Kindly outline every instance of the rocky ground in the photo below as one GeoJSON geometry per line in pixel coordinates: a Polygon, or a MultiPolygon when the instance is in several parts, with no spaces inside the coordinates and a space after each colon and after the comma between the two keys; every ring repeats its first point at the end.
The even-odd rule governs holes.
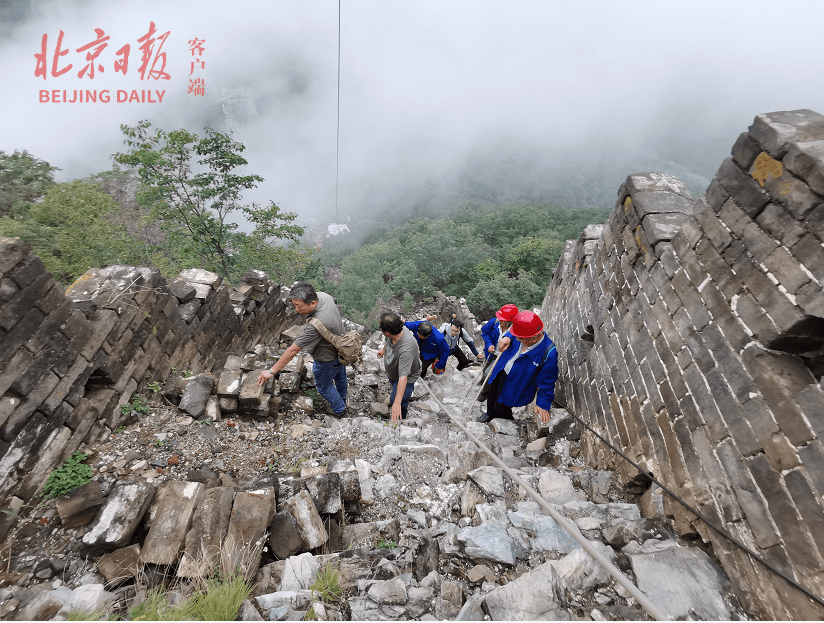
{"type": "MultiPolygon", "coordinates": [[[[310,611],[323,620],[432,620],[458,617],[462,620],[633,620],[647,617],[635,600],[499,467],[480,451],[440,408],[423,383],[418,383],[408,420],[395,425],[386,419],[389,386],[376,355],[380,336],[375,334],[365,345],[363,363],[350,368],[349,418],[335,419],[315,391],[309,358],[296,359],[276,381],[258,389],[254,379],[292,340],[285,334],[281,342],[230,358],[222,375],[177,376],[151,394],[148,409],[132,400],[132,423],[85,450],[95,479],[80,493],[30,509],[8,542],[0,592],[0,619],[66,620],[71,609],[106,609],[121,615],[145,594],[145,585],[184,574],[195,541],[235,537],[263,543],[254,592],[240,614],[242,619],[297,620],[310,611]],[[318,571],[330,562],[340,572],[343,597],[322,603],[309,587],[318,571]]],[[[521,408],[514,422],[474,423],[483,405],[475,404],[467,427],[568,519],[671,617],[685,619],[745,619],[721,570],[700,547],[679,541],[667,523],[660,494],[622,491],[610,472],[593,471],[580,461],[579,433],[568,413],[555,408],[549,425],[540,426],[521,408]]],[[[453,357],[444,376],[426,378],[431,391],[463,419],[481,367],[456,371],[453,357]]]]}

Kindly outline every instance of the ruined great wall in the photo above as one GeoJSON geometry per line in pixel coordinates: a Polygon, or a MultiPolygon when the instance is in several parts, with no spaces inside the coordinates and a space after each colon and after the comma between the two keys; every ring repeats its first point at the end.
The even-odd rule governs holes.
{"type": "MultiPolygon", "coordinates": [[[[557,399],[592,429],[581,426],[581,445],[588,465],[616,472],[624,483],[647,486],[646,478],[592,433],[598,433],[717,526],[739,540],[815,595],[824,596],[824,393],[821,379],[824,361],[824,116],[806,110],[759,115],[720,167],[705,196],[696,201],[682,182],[662,172],[631,175],[619,190],[616,206],[606,224],[589,226],[578,241],[569,241],[547,292],[541,313],[561,355],[557,399]]],[[[175,369],[219,374],[229,355],[245,352],[295,323],[280,286],[258,271],[251,271],[232,289],[213,274],[192,268],[167,284],[155,270],[118,266],[90,270],[65,292],[23,241],[0,238],[0,508],[11,511],[0,516],[0,539],[6,538],[20,517],[17,512],[43,488],[46,476],[77,449],[109,436],[123,423],[121,406],[152,381],[166,381],[175,369]]],[[[753,616],[772,619],[822,619],[824,609],[653,486],[646,491],[644,508],[669,518],[679,533],[710,543],[744,608],[753,616]]]]}
{"type": "MultiPolygon", "coordinates": [[[[680,180],[661,173],[630,175],[619,190],[615,208],[605,226],[589,226],[578,241],[569,241],[545,297],[542,314],[560,353],[560,394],[571,411],[709,519],[818,596],[824,595],[824,438],[824,394],[821,383],[824,330],[824,116],[805,110],[759,115],[737,141],[701,200],[695,201],[680,180]]],[[[664,495],[665,511],[681,534],[697,533],[711,543],[746,610],[768,619],[822,619],[824,609],[714,531],[683,507],[664,495]]],[[[640,473],[585,429],[582,443],[588,463],[620,472],[628,482],[640,473]]]]}

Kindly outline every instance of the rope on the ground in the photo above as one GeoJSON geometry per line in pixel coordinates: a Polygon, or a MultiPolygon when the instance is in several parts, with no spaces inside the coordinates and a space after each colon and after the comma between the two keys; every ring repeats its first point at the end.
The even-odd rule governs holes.
{"type": "Polygon", "coordinates": [[[563,408],[579,422],[615,452],[634,467],[642,474],[656,484],[672,498],[698,517],[710,528],[724,538],[737,546],[774,573],[798,589],[821,606],[824,606],[824,601],[805,587],[792,578],[788,576],[745,544],[716,525],[682,499],[675,493],[655,478],[646,470],[633,461],[579,417],[572,412],[569,407],[558,401],[554,401],[563,408]]]}
{"type": "Polygon", "coordinates": [[[582,545],[583,549],[607,570],[653,618],[660,621],[671,620],[668,616],[650,601],[648,597],[636,586],[614,565],[581,534],[576,525],[570,522],[556,511],[547,501],[508,466],[484,444],[455,416],[449,410],[433,392],[424,380],[420,381],[440,407],[461,430],[517,483],[541,506],[549,513],[551,517],[582,545]]]}

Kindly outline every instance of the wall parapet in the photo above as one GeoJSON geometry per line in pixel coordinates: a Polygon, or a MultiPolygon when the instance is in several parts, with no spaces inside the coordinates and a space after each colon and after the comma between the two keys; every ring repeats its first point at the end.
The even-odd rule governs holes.
{"type": "MultiPolygon", "coordinates": [[[[605,226],[589,226],[577,241],[568,241],[543,303],[542,315],[561,355],[558,395],[580,417],[698,510],[818,596],[824,596],[824,382],[824,155],[824,116],[808,110],[760,114],[746,133],[742,133],[701,199],[695,201],[681,180],[659,172],[630,175],[619,190],[617,203],[605,226]]],[[[682,535],[697,535],[711,543],[746,609],[766,619],[812,619],[824,617],[823,609],[706,526],[692,513],[667,499],[664,509],[682,535]]],[[[589,463],[616,470],[626,482],[637,478],[637,471],[584,430],[582,444],[589,463]]]]}
{"type": "MultiPolygon", "coordinates": [[[[135,391],[153,381],[166,381],[173,369],[206,372],[221,369],[228,355],[247,351],[259,342],[267,342],[297,321],[298,315],[286,304],[288,294],[263,271],[249,270],[238,285],[230,288],[219,275],[200,269],[186,269],[169,284],[156,269],[116,265],[88,271],[67,289],[57,283],[28,245],[19,239],[0,238],[0,449],[0,498],[8,508],[18,508],[41,491],[47,475],[82,445],[108,437],[122,422],[121,406],[128,402],[135,391]]],[[[15,513],[0,516],[0,539],[4,538],[18,518],[15,513]]]]}

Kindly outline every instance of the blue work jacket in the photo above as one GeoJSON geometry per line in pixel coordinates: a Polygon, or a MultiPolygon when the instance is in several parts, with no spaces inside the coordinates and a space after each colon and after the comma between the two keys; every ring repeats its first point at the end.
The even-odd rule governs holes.
{"type": "MultiPolygon", "coordinates": [[[[500,404],[512,407],[524,406],[530,404],[537,394],[537,406],[549,410],[554,399],[554,389],[558,374],[558,353],[549,337],[544,332],[544,339],[539,346],[516,360],[505,382],[498,398],[500,404]],[[544,361],[547,349],[552,349],[544,361]]],[[[498,358],[489,379],[490,384],[518,352],[521,345],[511,333],[507,332],[505,336],[511,339],[512,343],[498,358]]]]}
{"type": "Polygon", "coordinates": [[[490,346],[496,347],[500,337],[500,320],[494,315],[490,320],[483,325],[481,332],[484,342],[484,355],[487,360],[490,356],[488,350],[490,346]]]}
{"type": "Polygon", "coordinates": [[[443,335],[433,327],[431,335],[427,339],[422,340],[418,337],[417,330],[418,326],[425,321],[411,321],[404,324],[415,336],[418,343],[422,360],[426,361],[437,358],[438,359],[435,363],[435,368],[440,369],[444,369],[450,353],[449,347],[443,335]]]}

